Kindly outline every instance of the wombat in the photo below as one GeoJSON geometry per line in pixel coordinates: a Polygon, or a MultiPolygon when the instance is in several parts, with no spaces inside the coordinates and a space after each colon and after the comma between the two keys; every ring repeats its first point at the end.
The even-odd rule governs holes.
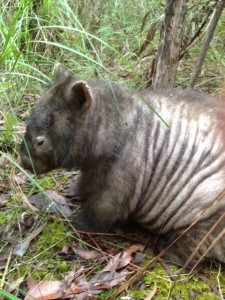
{"type": "Polygon", "coordinates": [[[225,223],[225,196],[221,194],[225,187],[225,153],[223,128],[224,120],[223,107],[220,102],[196,91],[173,89],[161,91],[142,90],[134,91],[106,80],[82,79],[74,77],[60,65],[56,65],[53,86],[45,92],[30,118],[20,150],[20,159],[23,167],[37,173],[42,173],[58,168],[70,169],[76,167],[82,172],[75,189],[82,201],[81,210],[74,222],[78,229],[94,232],[107,232],[117,225],[132,220],[151,231],[158,234],[158,250],[165,249],[172,241],[177,240],[165,253],[165,258],[183,266],[189,257],[194,256],[190,264],[193,264],[199,260],[215,259],[225,263],[225,237],[224,233],[225,223]]]}

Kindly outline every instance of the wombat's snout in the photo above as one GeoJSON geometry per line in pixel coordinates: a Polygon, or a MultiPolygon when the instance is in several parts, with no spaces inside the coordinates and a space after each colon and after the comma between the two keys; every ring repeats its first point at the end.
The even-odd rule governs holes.
{"type": "Polygon", "coordinates": [[[30,158],[25,155],[24,155],[20,153],[18,157],[18,164],[24,168],[25,169],[32,171],[31,167],[31,163],[30,158]]]}
{"type": "MultiPolygon", "coordinates": [[[[51,170],[54,166],[54,158],[53,151],[54,147],[53,147],[49,137],[46,135],[41,134],[41,135],[33,136],[29,134],[25,135],[25,136],[21,144],[19,154],[19,162],[22,167],[36,174],[46,173],[47,172],[51,170]]],[[[29,125],[28,127],[28,133],[29,131],[29,125]]]]}

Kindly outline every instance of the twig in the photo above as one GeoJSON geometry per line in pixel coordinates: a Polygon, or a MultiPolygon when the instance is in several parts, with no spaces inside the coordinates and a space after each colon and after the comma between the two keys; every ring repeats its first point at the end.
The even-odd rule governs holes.
{"type": "Polygon", "coordinates": [[[0,282],[0,289],[3,289],[5,282],[6,276],[8,272],[9,265],[11,260],[12,254],[12,246],[11,249],[10,249],[6,264],[2,278],[0,282]]]}

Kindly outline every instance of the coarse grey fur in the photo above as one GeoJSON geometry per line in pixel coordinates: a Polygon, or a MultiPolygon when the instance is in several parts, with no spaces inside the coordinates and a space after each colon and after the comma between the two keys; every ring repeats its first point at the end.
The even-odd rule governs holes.
{"type": "Polygon", "coordinates": [[[80,168],[81,175],[76,187],[76,195],[82,199],[81,211],[75,222],[80,230],[108,232],[115,224],[126,222],[131,219],[149,230],[160,234],[158,248],[162,250],[192,224],[194,225],[166,252],[165,258],[183,265],[202,239],[208,234],[201,246],[197,250],[191,262],[192,266],[205,252],[205,258],[214,258],[225,263],[225,236],[221,233],[225,226],[224,214],[225,208],[225,196],[218,197],[225,187],[225,154],[223,129],[223,108],[218,101],[195,91],[173,89],[162,91],[145,90],[136,92],[111,82],[92,79],[85,80],[73,77],[59,65],[56,65],[54,84],[44,95],[36,107],[29,121],[24,139],[20,149],[20,158],[23,166],[38,173],[43,173],[56,168],[80,168]],[[219,218],[222,218],[213,231],[209,231],[219,218]],[[169,126],[168,128],[150,106],[154,109],[169,126]],[[220,237],[213,247],[213,242],[218,236],[220,237]],[[211,249],[207,251],[211,244],[211,249]]]}

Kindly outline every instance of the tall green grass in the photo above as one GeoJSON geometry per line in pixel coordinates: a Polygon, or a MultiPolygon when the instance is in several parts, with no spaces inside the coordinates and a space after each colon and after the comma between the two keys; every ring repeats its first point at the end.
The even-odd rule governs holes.
{"type": "MultiPolygon", "coordinates": [[[[162,16],[163,6],[155,1],[109,1],[101,4],[96,12],[98,21],[94,34],[91,29],[94,8],[91,0],[85,1],[68,1],[64,0],[56,1],[51,0],[41,1],[34,0],[10,1],[0,0],[1,9],[0,16],[0,66],[1,70],[0,93],[1,100],[0,107],[5,124],[9,127],[8,120],[12,118],[15,125],[19,123],[26,110],[30,111],[34,103],[24,100],[23,96],[27,93],[40,94],[42,89],[50,80],[55,63],[59,61],[66,65],[77,75],[106,77],[112,80],[124,81],[124,77],[128,83],[133,86],[140,85],[145,86],[144,74],[146,66],[142,68],[142,59],[136,56],[136,52],[145,37],[145,31],[140,31],[143,16],[148,12],[152,11],[148,24],[162,16]]],[[[3,135],[0,142],[5,139],[3,135]]],[[[25,112],[25,119],[28,114],[25,112]]]]}

